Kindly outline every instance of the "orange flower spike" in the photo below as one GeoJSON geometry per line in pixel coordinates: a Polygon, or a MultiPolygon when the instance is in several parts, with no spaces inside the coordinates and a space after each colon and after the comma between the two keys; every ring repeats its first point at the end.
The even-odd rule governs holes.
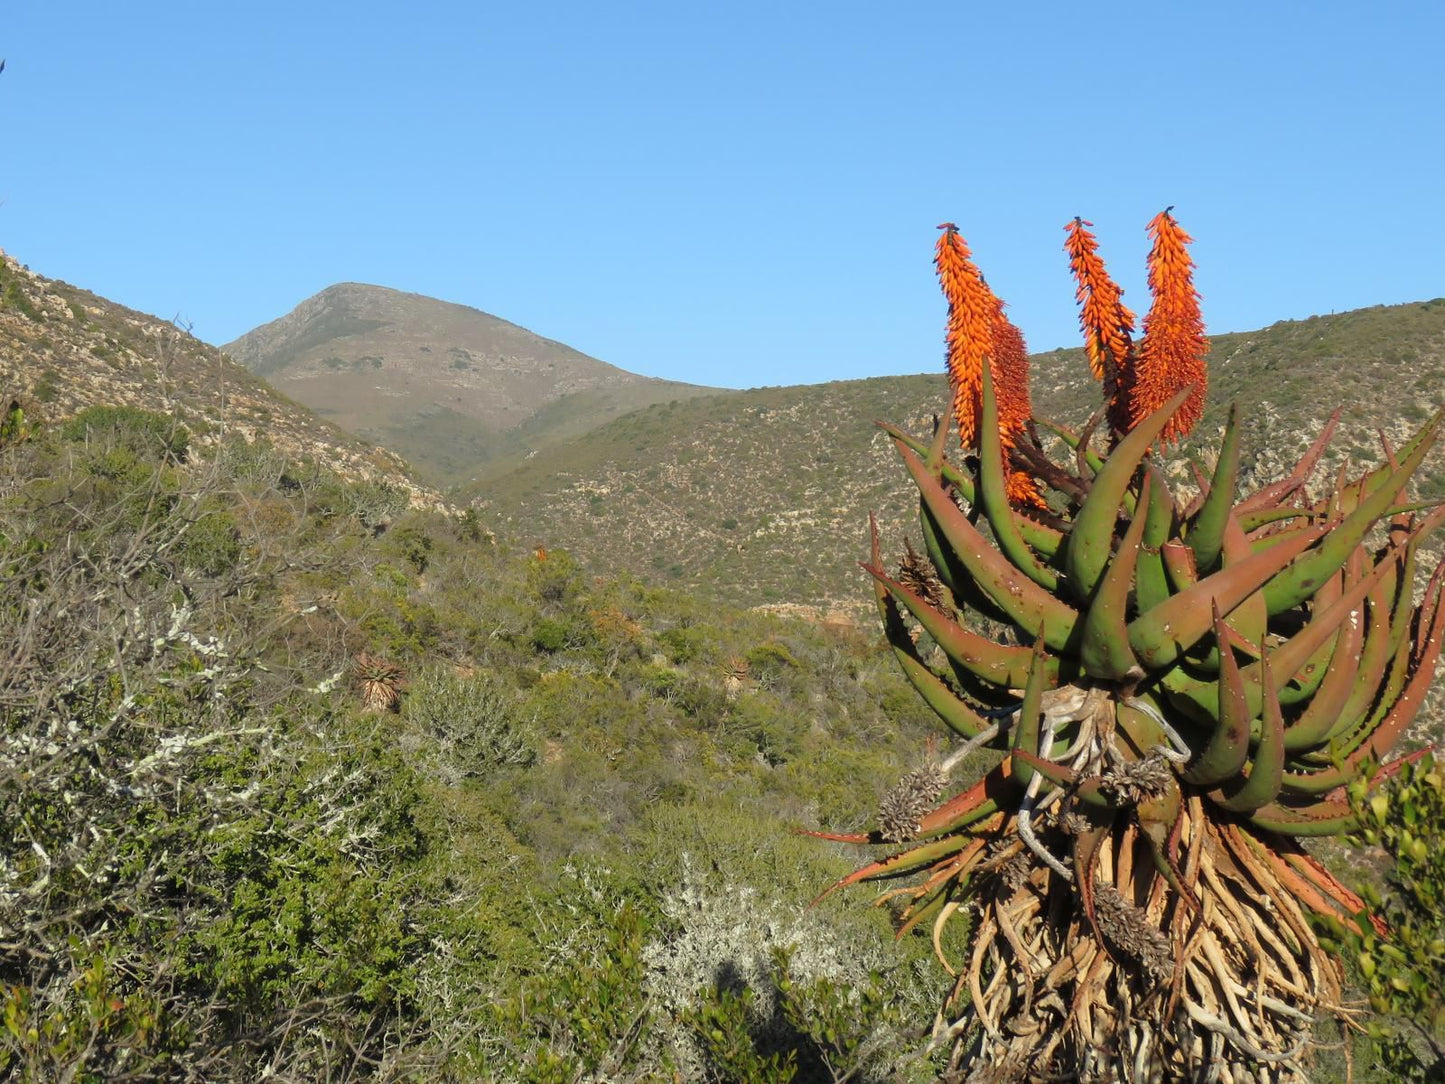
{"type": "Polygon", "coordinates": [[[1144,337],[1134,377],[1130,407],[1135,424],[1170,399],[1179,389],[1191,385],[1194,389],[1160,436],[1163,442],[1177,441],[1189,433],[1203,415],[1207,378],[1205,359],[1208,349],[1200,307],[1200,298],[1192,283],[1193,261],[1185,247],[1193,240],[1174,220],[1168,208],[1155,217],[1147,228],[1154,242],[1148,260],[1148,283],[1154,299],[1144,321],[1144,337]]]}
{"type": "MultiPolygon", "coordinates": [[[[1032,416],[1027,349],[1021,330],[1008,319],[1001,301],[997,307],[994,326],[992,357],[992,371],[995,376],[1001,443],[1007,455],[1015,445],[1019,435],[1024,432],[1032,416]]],[[[1026,471],[1011,470],[1007,479],[1007,496],[1012,504],[1045,507],[1038,481],[1026,471]]]]}
{"type": "MultiPolygon", "coordinates": [[[[997,400],[1001,443],[1007,456],[1032,417],[1027,352],[1021,331],[1005,316],[1003,303],[994,295],[972,261],[970,251],[952,223],[945,223],[936,248],[935,265],[948,304],[947,361],[961,443],[966,447],[977,448],[981,402],[983,365],[990,364],[997,400]]],[[[1012,503],[1045,506],[1036,480],[1024,471],[1012,471],[1008,479],[1008,496],[1012,503]]]]}
{"type": "Polygon", "coordinates": [[[973,262],[966,243],[952,223],[944,223],[939,228],[943,231],[937,243],[934,262],[948,306],[947,345],[947,366],[954,399],[954,411],[963,445],[973,447],[977,442],[977,426],[981,405],[982,367],[992,350],[994,320],[998,304],[973,262]]]}
{"type": "Polygon", "coordinates": [[[1106,364],[1111,361],[1118,371],[1127,366],[1136,316],[1121,301],[1123,290],[1110,278],[1097,250],[1097,240],[1088,227],[1092,224],[1077,217],[1065,229],[1068,234],[1065,247],[1076,282],[1076,297],[1081,307],[1079,317],[1092,370],[1096,379],[1103,380],[1106,374],[1106,364]]]}
{"type": "Polygon", "coordinates": [[[1003,303],[999,303],[995,315],[992,342],[993,373],[997,376],[999,419],[1002,441],[1005,447],[1012,447],[1015,437],[1024,430],[1032,416],[1029,382],[1029,368],[1026,346],[1021,330],[1005,315],[1003,303]]]}

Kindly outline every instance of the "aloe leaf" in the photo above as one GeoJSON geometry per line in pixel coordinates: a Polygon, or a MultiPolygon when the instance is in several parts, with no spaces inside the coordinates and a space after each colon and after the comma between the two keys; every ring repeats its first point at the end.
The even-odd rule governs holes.
{"type": "MultiPolygon", "coordinates": [[[[1063,535],[1057,530],[1024,515],[1014,512],[1015,527],[1032,549],[1046,559],[1052,559],[1062,545],[1063,535]]],[[[974,479],[945,458],[936,466],[933,473],[955,487],[966,502],[973,506],[979,502],[974,479]]],[[[928,461],[932,467],[931,452],[932,446],[888,423],[876,422],[895,442],[900,442],[921,456],[930,457],[928,461]]]]}
{"type": "MultiPolygon", "coordinates": [[[[1129,646],[1127,619],[1127,606],[1147,517],[1136,514],[1099,583],[1084,616],[1079,653],[1085,672],[1096,678],[1118,680],[1132,674],[1142,677],[1143,673],[1129,646]]],[[[1146,474],[1140,501],[1147,506],[1153,478],[1146,474]]]]}
{"type": "Polygon", "coordinates": [[[1154,463],[1149,463],[1145,470],[1150,481],[1149,499],[1145,507],[1145,527],[1136,564],[1135,596],[1137,611],[1142,613],[1165,601],[1172,594],[1163,560],[1161,548],[1173,534],[1176,511],[1172,495],[1162,474],[1154,463]]]}
{"type": "MultiPolygon", "coordinates": [[[[1402,573],[1407,584],[1413,579],[1414,557],[1409,548],[1381,559],[1377,566],[1386,565],[1385,572],[1369,593],[1366,631],[1363,646],[1359,653],[1356,671],[1349,694],[1337,711],[1318,744],[1324,744],[1352,730],[1366,718],[1386,678],[1387,669],[1399,645],[1394,635],[1392,598],[1396,596],[1402,573]]],[[[1411,593],[1408,589],[1404,594],[1409,600],[1411,593]]]]}
{"type": "Polygon", "coordinates": [[[1018,780],[1013,774],[1011,758],[1005,757],[999,764],[966,791],[955,796],[921,818],[919,823],[918,838],[923,839],[958,831],[976,824],[1014,801],[1021,788],[1018,780]]]}
{"type": "Polygon", "coordinates": [[[1058,587],[1058,573],[1043,566],[1024,540],[1008,498],[1005,466],[990,364],[984,364],[982,372],[982,406],[979,427],[979,494],[982,506],[999,547],[1014,565],[1037,584],[1053,593],[1058,587]]]}
{"type": "MultiPolygon", "coordinates": [[[[1318,654],[1381,579],[1389,575],[1389,566],[1383,563],[1321,610],[1294,635],[1272,651],[1273,662],[1272,693],[1282,696],[1289,682],[1299,679],[1305,668],[1318,664],[1318,654]]],[[[1176,668],[1163,676],[1164,687],[1172,694],[1171,702],[1195,718],[1201,709],[1210,711],[1217,695],[1217,682],[1193,679],[1176,668]],[[1195,709],[1184,706],[1191,700],[1195,709]]],[[[1257,716],[1263,704],[1261,663],[1256,661],[1243,669],[1242,676],[1251,714],[1257,716]]],[[[1248,559],[1254,560],[1265,555],[1257,552],[1248,559]]],[[[1303,681],[1315,681],[1312,671],[1303,681]]]]}
{"type": "MultiPolygon", "coordinates": [[[[921,660],[904,624],[897,603],[884,586],[875,580],[875,596],[884,624],[885,634],[906,678],[925,702],[949,728],[966,738],[974,738],[991,724],[963,701],[921,660]]],[[[881,554],[876,519],[870,515],[872,557],[875,564],[881,560],[881,554]]]]}
{"type": "MultiPolygon", "coordinates": [[[[1188,782],[1204,786],[1214,786],[1235,776],[1241,771],[1248,756],[1252,720],[1239,668],[1231,649],[1224,647],[1220,655],[1220,679],[1218,683],[1218,723],[1205,746],[1189,763],[1180,776],[1188,782]]],[[[1216,638],[1222,643],[1226,642],[1225,626],[1216,606],[1212,612],[1216,638]]]]}
{"type": "Polygon", "coordinates": [[[1347,803],[1335,802],[1319,802],[1303,806],[1291,806],[1276,802],[1267,804],[1247,814],[1247,820],[1254,826],[1284,835],[1303,838],[1332,836],[1353,830],[1358,825],[1357,818],[1347,803]]]}
{"type": "MultiPolygon", "coordinates": [[[[1033,659],[1028,681],[1013,732],[1011,747],[1013,751],[1035,752],[1039,750],[1042,709],[1042,697],[1047,681],[1047,664],[1048,654],[1041,636],[1035,643],[1033,650],[1033,659]]],[[[1033,768],[1026,762],[1021,763],[1016,761],[1013,770],[1021,785],[1027,786],[1033,774],[1033,768]]]]}
{"type": "Polygon", "coordinates": [[[1196,585],[1199,578],[1192,549],[1182,542],[1171,540],[1160,547],[1160,552],[1171,589],[1171,594],[1184,591],[1196,585]]]}
{"type": "Polygon", "coordinates": [[[1196,568],[1202,572],[1212,571],[1222,552],[1225,531],[1233,505],[1238,472],[1240,443],[1237,404],[1232,403],[1208,494],[1190,526],[1186,538],[1194,553],[1196,568]]]}
{"type": "Polygon", "coordinates": [[[1260,659],[1263,693],[1263,714],[1260,740],[1252,762],[1241,780],[1234,783],[1227,782],[1208,795],[1219,807],[1231,812],[1252,812],[1277,799],[1281,791],[1284,756],[1284,727],[1281,707],[1271,679],[1269,657],[1266,653],[1260,659]]]}
{"type": "Polygon", "coordinates": [[[1024,575],[975,528],[914,453],[904,445],[899,451],[918,488],[939,532],[939,543],[945,543],[978,586],[1008,618],[1032,637],[1042,635],[1051,649],[1065,651],[1075,637],[1079,616],[1075,610],[1024,575]]]}
{"type": "MultiPolygon", "coordinates": [[[[1318,689],[1302,712],[1286,726],[1284,744],[1287,752],[1292,753],[1311,748],[1323,743],[1349,698],[1363,666],[1362,652],[1365,644],[1366,602],[1362,601],[1359,605],[1350,608],[1337,635],[1324,677],[1318,689]]],[[[1363,551],[1356,550],[1347,566],[1347,573],[1352,583],[1358,583],[1362,577],[1363,551]]],[[[1382,576],[1375,588],[1386,581],[1382,576]]]]}
{"type": "MultiPolygon", "coordinates": [[[[902,604],[951,660],[982,680],[1006,688],[1020,688],[1028,680],[1033,654],[1027,647],[1000,644],[953,621],[911,590],[890,577],[881,568],[863,563],[862,568],[897,601],[902,604]]],[[[1059,664],[1057,656],[1049,657],[1056,678],[1059,664]]]]}
{"type": "Polygon", "coordinates": [[[1411,452],[1401,462],[1399,469],[1389,473],[1371,493],[1322,540],[1315,552],[1300,561],[1265,585],[1265,598],[1271,614],[1279,614],[1299,604],[1314,594],[1328,577],[1342,566],[1350,553],[1394,502],[1397,491],[1413,473],[1433,443],[1442,416],[1437,415],[1411,443],[1411,452]]]}
{"type": "Polygon", "coordinates": [[[1305,484],[1308,480],[1334,433],[1343,408],[1336,408],[1315,440],[1286,478],[1263,488],[1241,501],[1236,507],[1236,512],[1242,517],[1257,510],[1275,508],[1287,497],[1305,484]]]}
{"type": "Polygon", "coordinates": [[[1192,391],[1192,387],[1181,390],[1164,405],[1139,423],[1114,449],[1093,481],[1088,495],[1075,517],[1064,556],[1064,567],[1073,590],[1081,600],[1087,599],[1093,592],[1107,564],[1113,546],[1115,526],[1123,500],[1137,469],[1157,437],[1192,391]]]}
{"type": "Polygon", "coordinates": [[[1012,623],[1010,615],[996,605],[988,595],[984,593],[968,570],[947,545],[937,521],[924,500],[920,496],[920,532],[927,555],[940,579],[952,594],[957,607],[971,610],[991,620],[1006,624],[1012,623]]]}
{"type": "Polygon", "coordinates": [[[1220,613],[1226,615],[1325,533],[1327,527],[1319,526],[1286,543],[1261,553],[1253,553],[1238,564],[1222,569],[1135,618],[1129,627],[1130,643],[1141,662],[1150,667],[1161,668],[1177,661],[1208,632],[1211,621],[1211,604],[1218,606],[1220,613]]]}
{"type": "MultiPolygon", "coordinates": [[[[1065,442],[1068,447],[1077,452],[1080,446],[1081,438],[1080,434],[1069,428],[1058,423],[1042,419],[1037,419],[1037,424],[1048,430],[1065,442]]],[[[1104,458],[1091,447],[1084,447],[1085,462],[1090,470],[1096,475],[1104,467],[1104,458]]]]}

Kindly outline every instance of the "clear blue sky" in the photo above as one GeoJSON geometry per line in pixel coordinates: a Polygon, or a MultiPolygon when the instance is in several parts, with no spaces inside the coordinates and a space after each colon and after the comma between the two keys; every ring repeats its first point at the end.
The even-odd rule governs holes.
{"type": "Polygon", "coordinates": [[[1167,203],[1193,235],[1210,330],[1241,330],[1314,313],[1445,295],[1445,4],[1375,2],[906,3],[573,3],[161,2],[8,3],[0,24],[0,246],[31,266],[140,309],[191,322],[200,337],[223,343],[339,280],[373,282],[471,304],[634,371],[725,386],[798,383],[939,368],[943,311],[929,261],[937,222],[955,220],[1036,351],[1078,342],[1061,226],[1077,213],[1093,220],[1127,302],[1143,310],[1144,223],[1167,203]]]}

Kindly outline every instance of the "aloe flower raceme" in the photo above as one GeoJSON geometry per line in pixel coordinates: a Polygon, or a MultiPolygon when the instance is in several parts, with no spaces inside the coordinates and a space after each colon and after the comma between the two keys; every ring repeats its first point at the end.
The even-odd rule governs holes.
{"type": "MultiPolygon", "coordinates": [[[[1300,839],[1346,832],[1354,824],[1345,788],[1376,771],[1420,708],[1441,652],[1445,571],[1436,566],[1416,603],[1421,541],[1445,519],[1445,510],[1407,503],[1406,485],[1439,435],[1440,415],[1376,469],[1313,494],[1306,488],[1335,421],[1286,478],[1248,495],[1237,492],[1241,429],[1232,411],[1212,471],[1189,496],[1172,493],[1155,455],[1203,379],[1191,379],[1110,441],[1059,428],[1066,454],[1048,456],[1025,427],[1009,460],[1000,435],[1002,380],[982,365],[974,453],[961,464],[948,459],[945,423],[927,441],[885,425],[919,494],[922,543],[898,574],[885,567],[876,528],[868,562],[887,637],[906,677],[960,743],[907,776],[883,802],[873,833],[835,837],[890,849],[837,885],[880,882],[904,932],[924,924],[952,981],[934,1032],[959,1080],[1302,1081],[1310,1028],[1319,1015],[1350,1016],[1340,1002],[1340,967],[1315,937],[1314,916],[1353,924],[1362,903],[1303,848],[1300,839]],[[1026,462],[1052,513],[1039,517],[1007,501],[1008,473],[1026,462]],[[994,749],[996,764],[974,782],[954,778],[966,753],[994,749]]],[[[1177,240],[1183,231],[1157,219],[1158,233],[1177,240]]],[[[1196,329],[1184,306],[1169,319],[1196,329]]]]}
{"type": "Polygon", "coordinates": [[[1163,441],[1174,441],[1187,434],[1204,414],[1206,372],[1204,359],[1208,349],[1200,310],[1199,297],[1192,283],[1193,262],[1185,247],[1193,240],[1178,225],[1167,208],[1151,221],[1148,228],[1154,243],[1148,258],[1148,279],[1154,302],[1144,319],[1144,338],[1134,370],[1128,399],[1134,425],[1156,410],[1181,387],[1192,387],[1192,392],[1161,432],[1163,441]]]}
{"type": "Polygon", "coordinates": [[[1125,431],[1132,426],[1125,390],[1129,387],[1133,372],[1133,335],[1136,317],[1122,302],[1123,291],[1110,277],[1097,251],[1097,240],[1089,228],[1093,224],[1077,217],[1065,228],[1068,234],[1065,246],[1076,283],[1076,297],[1080,305],[1079,319],[1094,377],[1103,383],[1106,401],[1113,409],[1108,420],[1115,429],[1125,431]]]}
{"type": "MultiPolygon", "coordinates": [[[[935,254],[935,265],[948,306],[947,331],[947,365],[953,397],[953,412],[963,445],[973,447],[978,439],[983,371],[988,368],[997,388],[998,432],[1006,453],[1012,449],[1032,418],[1027,352],[1021,331],[1007,318],[1002,301],[992,292],[974,264],[968,246],[952,223],[943,223],[935,254]]],[[[1011,469],[1008,480],[1008,497],[1014,503],[1037,503],[1037,489],[1031,477],[1011,469]]]]}

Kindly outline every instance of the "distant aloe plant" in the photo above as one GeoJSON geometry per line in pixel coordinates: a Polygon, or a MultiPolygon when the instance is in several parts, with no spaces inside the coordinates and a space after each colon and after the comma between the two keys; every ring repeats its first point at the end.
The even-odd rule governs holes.
{"type": "Polygon", "coordinates": [[[399,705],[405,673],[399,665],[368,653],[361,653],[354,659],[352,669],[353,677],[360,688],[364,710],[380,712],[396,710],[399,705]]]}

